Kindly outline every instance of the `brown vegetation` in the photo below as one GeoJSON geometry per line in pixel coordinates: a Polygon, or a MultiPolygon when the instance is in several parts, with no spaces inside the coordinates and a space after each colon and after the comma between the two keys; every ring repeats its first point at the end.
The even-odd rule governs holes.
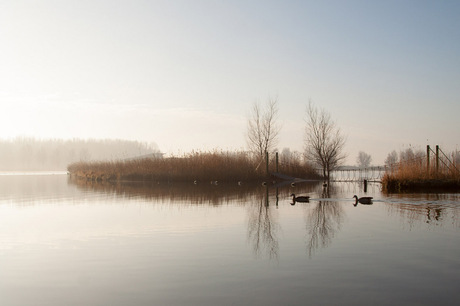
{"type": "MultiPolygon", "coordinates": [[[[194,152],[182,157],[156,158],[99,162],[77,162],[68,166],[69,173],[75,177],[98,181],[155,181],[178,182],[195,181],[202,182],[217,181],[221,182],[254,181],[266,180],[267,176],[265,162],[259,158],[254,158],[246,153],[194,152]]],[[[319,178],[312,167],[298,159],[291,158],[288,162],[284,162],[279,165],[278,171],[293,177],[310,178],[319,178]]],[[[274,171],[274,162],[270,161],[270,171],[274,171]]]]}
{"type": "Polygon", "coordinates": [[[387,167],[387,170],[382,179],[382,186],[384,191],[389,192],[420,191],[460,191],[460,172],[454,163],[438,163],[437,167],[435,161],[430,162],[430,166],[427,165],[426,156],[419,156],[421,157],[409,160],[402,160],[398,163],[392,166],[387,167]]]}

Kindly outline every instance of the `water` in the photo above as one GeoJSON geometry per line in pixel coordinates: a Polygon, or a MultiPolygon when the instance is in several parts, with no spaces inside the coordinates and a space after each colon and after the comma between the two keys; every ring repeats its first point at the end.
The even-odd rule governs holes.
{"type": "Polygon", "coordinates": [[[291,186],[274,188],[201,184],[170,185],[146,184],[95,184],[69,181],[66,175],[35,174],[0,175],[0,305],[315,305],[384,305],[393,304],[416,305],[457,305],[460,301],[458,286],[460,282],[460,194],[412,194],[387,196],[380,193],[378,184],[370,184],[366,195],[375,197],[373,205],[353,205],[352,195],[364,196],[360,184],[344,183],[331,185],[327,195],[320,184],[291,186]],[[310,194],[311,202],[292,205],[289,194],[310,194]]]}

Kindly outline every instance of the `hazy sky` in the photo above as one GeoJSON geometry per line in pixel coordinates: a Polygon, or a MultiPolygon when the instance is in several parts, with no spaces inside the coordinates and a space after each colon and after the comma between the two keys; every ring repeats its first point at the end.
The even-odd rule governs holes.
{"type": "Polygon", "coordinates": [[[256,100],[264,102],[270,97],[277,97],[279,102],[279,120],[282,126],[278,148],[304,151],[305,108],[309,100],[328,111],[347,137],[348,164],[353,164],[360,150],[372,155],[374,164],[382,163],[389,152],[411,147],[424,150],[427,144],[440,145],[446,151],[460,149],[460,1],[145,1],[81,1],[32,1],[6,0],[0,2],[0,137],[31,136],[42,138],[119,138],[157,143],[163,152],[176,154],[193,150],[242,150],[246,148],[246,123],[252,105],[256,100]]]}

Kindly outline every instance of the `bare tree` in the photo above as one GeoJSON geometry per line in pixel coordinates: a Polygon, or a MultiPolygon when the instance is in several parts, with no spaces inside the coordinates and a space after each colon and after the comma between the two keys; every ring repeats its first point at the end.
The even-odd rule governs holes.
{"type": "Polygon", "coordinates": [[[400,162],[408,163],[412,163],[417,162],[424,160],[425,156],[426,156],[424,151],[420,150],[416,150],[415,152],[412,148],[408,148],[405,150],[400,152],[399,154],[399,158],[400,162]]]}
{"type": "Polygon", "coordinates": [[[398,160],[398,155],[396,151],[394,149],[392,152],[388,154],[387,158],[385,160],[385,165],[390,168],[395,166],[396,163],[397,165],[399,158],[398,160]]]}
{"type": "Polygon", "coordinates": [[[357,162],[358,167],[362,168],[366,168],[369,167],[372,160],[372,156],[362,151],[360,151],[357,158],[356,162],[357,162]]]}
{"type": "Polygon", "coordinates": [[[335,169],[345,160],[346,156],[343,152],[345,144],[345,138],[342,134],[340,129],[331,118],[330,114],[323,109],[318,110],[313,104],[312,102],[309,102],[307,109],[307,118],[305,142],[307,158],[311,160],[315,164],[322,168],[323,176],[329,181],[331,171],[335,169]]]}
{"type": "Polygon", "coordinates": [[[280,128],[277,122],[277,116],[278,112],[277,99],[269,98],[263,110],[259,102],[254,102],[250,118],[248,119],[247,134],[247,141],[250,150],[262,157],[266,152],[270,152],[275,148],[280,128]]]}

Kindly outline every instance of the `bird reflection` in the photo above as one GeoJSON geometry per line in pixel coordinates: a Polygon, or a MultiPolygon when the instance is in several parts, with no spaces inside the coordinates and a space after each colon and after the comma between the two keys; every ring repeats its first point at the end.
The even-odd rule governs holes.
{"type": "Polygon", "coordinates": [[[276,235],[280,225],[274,220],[273,213],[274,210],[270,210],[268,188],[264,196],[261,194],[258,201],[253,205],[248,205],[248,238],[252,243],[254,253],[258,256],[266,251],[270,259],[277,259],[278,257],[279,245],[277,235],[276,235]]]}
{"type": "Polygon", "coordinates": [[[297,196],[297,198],[293,192],[291,195],[292,199],[292,201],[291,205],[295,205],[296,202],[307,203],[309,203],[310,196],[297,196]]]}

